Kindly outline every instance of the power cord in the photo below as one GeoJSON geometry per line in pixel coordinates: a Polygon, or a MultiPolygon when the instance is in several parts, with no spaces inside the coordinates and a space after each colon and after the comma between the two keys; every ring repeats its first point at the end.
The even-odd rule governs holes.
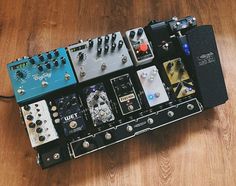
{"type": "Polygon", "coordinates": [[[0,95],[0,99],[12,99],[16,97],[14,95],[10,96],[8,96],[0,95]]]}

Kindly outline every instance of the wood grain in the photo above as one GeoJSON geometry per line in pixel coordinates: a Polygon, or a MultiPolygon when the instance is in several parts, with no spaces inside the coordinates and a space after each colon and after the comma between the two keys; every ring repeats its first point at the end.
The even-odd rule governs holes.
{"type": "Polygon", "coordinates": [[[73,43],[78,40],[113,32],[119,30],[123,32],[129,28],[146,25],[151,19],[166,19],[175,15],[181,17],[188,15],[193,15],[197,17],[199,24],[213,24],[215,32],[229,95],[229,100],[226,104],[185,120],[124,142],[81,158],[64,163],[46,170],[42,170],[35,164],[35,153],[31,148],[20,120],[17,105],[14,101],[0,101],[0,185],[25,185],[78,185],[82,186],[97,185],[120,185],[124,186],[137,185],[215,185],[236,185],[236,129],[234,123],[236,119],[236,66],[235,62],[236,56],[236,1],[232,0],[217,1],[213,0],[197,0],[191,1],[181,0],[177,1],[171,0],[152,0],[148,1],[134,0],[127,1],[123,0],[104,1],[80,0],[82,1],[72,0],[68,1],[62,0],[52,1],[20,0],[16,1],[10,0],[0,0],[0,52],[1,56],[0,71],[1,76],[0,83],[0,94],[11,95],[12,90],[6,68],[6,64],[15,59],[27,55],[31,55],[73,43]]]}

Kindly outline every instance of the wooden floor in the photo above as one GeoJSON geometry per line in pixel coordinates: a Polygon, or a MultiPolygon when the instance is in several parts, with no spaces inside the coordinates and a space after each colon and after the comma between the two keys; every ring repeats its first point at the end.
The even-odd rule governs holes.
{"type": "Polygon", "coordinates": [[[157,0],[147,1],[135,0],[131,1],[119,0],[96,1],[86,0],[59,0],[55,1],[37,0],[28,1],[0,0],[0,94],[9,95],[13,94],[6,68],[6,64],[15,59],[27,55],[31,55],[59,47],[65,46],[79,40],[108,33],[119,30],[123,32],[129,28],[146,25],[151,19],[168,19],[175,15],[181,17],[188,15],[196,16],[199,24],[213,24],[215,32],[229,95],[229,101],[224,105],[177,123],[140,136],[76,160],[69,161],[46,170],[42,170],[35,163],[35,153],[31,147],[19,117],[16,101],[0,101],[0,186],[14,185],[21,186],[70,185],[78,185],[82,186],[95,185],[103,186],[108,185],[136,186],[163,185],[194,185],[198,186],[213,185],[231,186],[236,185],[236,129],[235,125],[236,115],[236,0],[217,1],[213,0],[195,0],[191,1],[181,0],[157,0]]]}

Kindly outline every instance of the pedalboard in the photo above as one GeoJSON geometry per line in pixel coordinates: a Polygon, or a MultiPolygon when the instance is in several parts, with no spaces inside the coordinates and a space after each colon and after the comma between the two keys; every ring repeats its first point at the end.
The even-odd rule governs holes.
{"type": "Polygon", "coordinates": [[[125,32],[123,37],[120,31],[76,43],[64,48],[60,48],[34,56],[20,58],[7,65],[14,92],[31,145],[37,151],[37,162],[43,169],[70,159],[74,159],[144,133],[202,112],[206,109],[212,108],[226,102],[228,98],[213,30],[210,25],[197,26],[196,18],[191,16],[180,19],[174,16],[171,20],[161,21],[152,20],[147,26],[130,29],[125,32]]]}

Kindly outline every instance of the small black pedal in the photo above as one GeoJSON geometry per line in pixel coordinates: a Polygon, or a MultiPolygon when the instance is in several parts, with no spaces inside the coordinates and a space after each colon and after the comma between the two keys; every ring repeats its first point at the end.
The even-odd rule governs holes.
{"type": "Polygon", "coordinates": [[[42,167],[43,168],[47,168],[51,166],[62,162],[68,159],[69,159],[69,153],[67,147],[64,145],[59,145],[61,146],[57,146],[49,150],[45,151],[44,152],[39,154],[39,162],[42,167]]]}
{"type": "Polygon", "coordinates": [[[213,29],[211,25],[200,26],[195,28],[191,30],[186,33],[189,45],[190,51],[190,61],[189,63],[192,76],[196,83],[197,88],[200,100],[205,108],[211,108],[218,105],[225,103],[228,99],[227,92],[222,71],[216,43],[213,29]]]}
{"type": "Polygon", "coordinates": [[[61,124],[64,132],[64,135],[67,136],[71,135],[80,131],[85,130],[86,127],[78,99],[75,93],[70,95],[64,96],[55,99],[54,104],[52,104],[50,110],[54,119],[54,122],[57,126],[57,124],[61,124]]]}
{"type": "Polygon", "coordinates": [[[125,115],[136,111],[141,109],[141,107],[138,99],[134,89],[133,87],[134,87],[131,81],[129,74],[125,74],[114,78],[110,80],[114,91],[120,107],[122,114],[125,115]]]}

